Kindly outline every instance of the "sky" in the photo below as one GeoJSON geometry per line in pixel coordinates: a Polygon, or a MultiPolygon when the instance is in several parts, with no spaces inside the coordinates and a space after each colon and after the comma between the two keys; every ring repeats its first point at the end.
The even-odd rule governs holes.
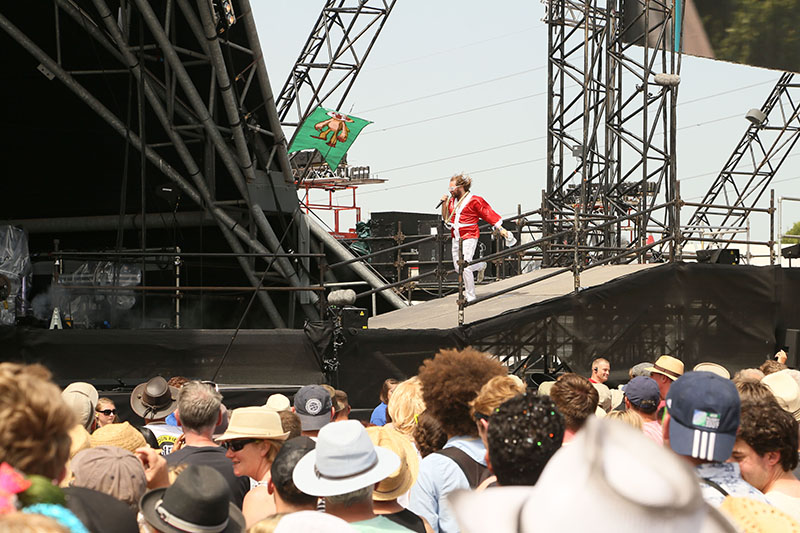
{"type": "MultiPolygon", "coordinates": [[[[543,3],[527,0],[508,0],[493,4],[471,0],[398,0],[342,110],[373,122],[363,131],[347,154],[350,165],[371,167],[372,176],[388,180],[384,184],[361,186],[356,194],[365,220],[372,212],[397,211],[432,213],[451,175],[464,171],[473,177],[473,191],[485,198],[503,216],[538,208],[546,181],[547,33],[543,3]]],[[[677,161],[682,197],[687,200],[700,201],[748,127],[743,114],[762,105],[781,73],[774,71],[684,56],[679,87],[677,161]]],[[[277,96],[325,2],[321,0],[253,0],[255,15],[273,91],[277,96]]],[[[773,183],[777,196],[800,196],[800,146],[783,164],[773,183]]],[[[752,216],[753,238],[768,239],[769,220],[764,214],[752,216]]],[[[785,203],[783,218],[784,230],[800,219],[800,203],[785,203]]],[[[342,226],[353,226],[356,220],[343,216],[342,226]]],[[[335,201],[347,204],[351,197],[341,194],[335,201]]]]}

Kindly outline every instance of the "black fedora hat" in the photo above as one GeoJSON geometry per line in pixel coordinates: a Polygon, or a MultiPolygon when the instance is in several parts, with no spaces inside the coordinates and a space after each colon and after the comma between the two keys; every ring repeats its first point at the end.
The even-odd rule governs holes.
{"type": "Polygon", "coordinates": [[[164,418],[173,412],[177,408],[178,389],[174,387],[169,386],[166,380],[161,376],[157,376],[144,383],[137,385],[131,393],[130,402],[131,407],[134,412],[141,417],[148,420],[159,418],[164,418]]]}
{"type": "Polygon", "coordinates": [[[140,501],[140,510],[147,522],[159,531],[166,533],[237,533],[245,531],[245,519],[241,512],[230,500],[230,488],[224,477],[213,468],[205,465],[190,465],[179,475],[170,487],[151,490],[144,494],[140,501]]]}

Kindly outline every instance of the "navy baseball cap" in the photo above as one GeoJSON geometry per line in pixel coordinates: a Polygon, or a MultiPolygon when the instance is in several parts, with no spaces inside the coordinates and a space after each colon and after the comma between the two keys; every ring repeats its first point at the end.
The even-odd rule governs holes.
{"type": "Polygon", "coordinates": [[[657,382],[651,378],[643,376],[635,376],[629,383],[624,386],[624,393],[631,404],[646,413],[653,411],[658,407],[660,400],[660,392],[657,382]]]}
{"type": "Polygon", "coordinates": [[[670,387],[666,400],[667,410],[670,416],[669,429],[670,446],[677,454],[715,462],[725,462],[730,456],[733,448],[740,419],[741,402],[738,392],[732,381],[712,373],[692,371],[685,374],[676,380],[670,387]]]}
{"type": "Polygon", "coordinates": [[[311,431],[318,430],[331,421],[332,405],[332,400],[330,395],[326,389],[318,385],[309,385],[301,387],[295,395],[293,401],[295,412],[300,419],[301,423],[301,427],[303,431],[311,431]]]}

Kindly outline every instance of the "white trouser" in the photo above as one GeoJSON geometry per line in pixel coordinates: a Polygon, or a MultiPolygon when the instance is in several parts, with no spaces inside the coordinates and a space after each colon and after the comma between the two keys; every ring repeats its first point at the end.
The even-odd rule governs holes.
{"type": "MultiPolygon", "coordinates": [[[[474,277],[473,273],[486,268],[486,263],[482,262],[468,266],[464,269],[463,277],[466,301],[476,300],[474,277]]],[[[472,260],[478,244],[478,238],[463,239],[463,257],[466,263],[472,260]]],[[[459,239],[453,237],[452,244],[452,255],[454,267],[458,273],[459,267],[458,263],[459,259],[459,239]]]]}

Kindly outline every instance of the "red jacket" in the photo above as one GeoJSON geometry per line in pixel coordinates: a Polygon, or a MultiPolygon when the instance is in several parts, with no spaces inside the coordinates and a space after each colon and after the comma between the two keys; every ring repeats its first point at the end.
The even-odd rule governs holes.
{"type": "Polygon", "coordinates": [[[502,223],[502,217],[494,211],[482,197],[467,193],[467,195],[461,203],[458,212],[454,213],[455,206],[457,203],[454,197],[449,198],[447,206],[449,215],[446,221],[447,225],[451,228],[451,237],[466,239],[479,237],[479,231],[478,222],[481,219],[497,227],[502,223]]]}

